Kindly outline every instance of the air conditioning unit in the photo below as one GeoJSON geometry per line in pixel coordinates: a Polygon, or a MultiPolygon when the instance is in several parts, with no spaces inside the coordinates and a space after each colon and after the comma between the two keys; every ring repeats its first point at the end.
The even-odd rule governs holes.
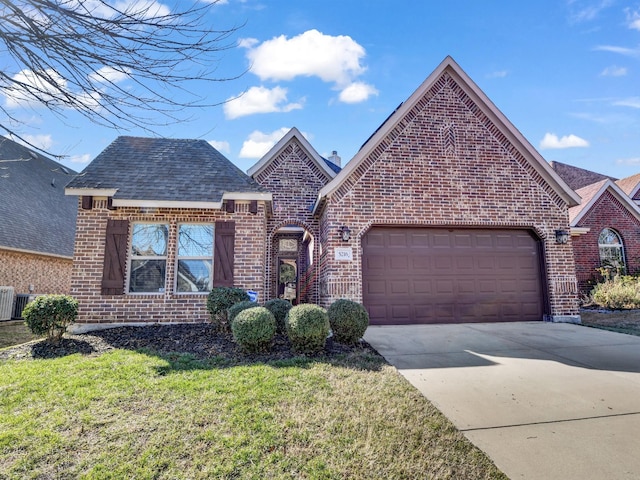
{"type": "Polygon", "coordinates": [[[27,304],[28,303],[33,300],[32,295],[28,294],[17,294],[14,306],[12,318],[17,319],[23,319],[22,313],[27,304]]]}
{"type": "Polygon", "coordinates": [[[11,320],[13,311],[14,295],[14,287],[10,286],[0,286],[0,321],[11,320]]]}

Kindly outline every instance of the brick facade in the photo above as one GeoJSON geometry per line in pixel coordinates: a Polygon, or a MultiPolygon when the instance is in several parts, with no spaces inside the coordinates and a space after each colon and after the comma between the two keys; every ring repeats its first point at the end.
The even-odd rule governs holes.
{"type": "Polygon", "coordinates": [[[556,245],[554,233],[556,229],[568,229],[567,204],[483,111],[446,70],[431,86],[413,107],[361,162],[328,198],[321,212],[321,304],[326,306],[336,299],[346,297],[362,302],[361,239],[373,225],[473,226],[527,228],[538,236],[543,245],[548,293],[548,312],[552,317],[575,316],[578,312],[576,279],[571,245],[556,245]],[[353,262],[334,261],[334,248],[352,246],[353,262]],[[353,233],[349,244],[339,238],[339,227],[347,225],[353,233]]]}
{"type": "Polygon", "coordinates": [[[13,251],[0,249],[0,285],[14,287],[15,293],[54,294],[69,294],[71,283],[72,259],[13,251]],[[30,286],[34,288],[30,292],[30,286]]]}
{"type": "MultiPolygon", "coordinates": [[[[266,300],[276,297],[278,259],[282,256],[278,251],[278,240],[288,235],[277,233],[282,228],[291,225],[304,228],[315,240],[319,236],[319,222],[310,209],[318,197],[318,193],[331,179],[329,175],[319,167],[311,155],[294,136],[269,162],[263,169],[254,175],[254,179],[273,194],[273,213],[269,218],[267,224],[267,261],[265,277],[266,300]]],[[[301,237],[297,254],[299,266],[299,287],[306,297],[302,299],[314,304],[318,300],[317,282],[313,281],[315,273],[304,270],[308,261],[301,237]],[[305,277],[309,277],[309,283],[304,282],[305,277]]],[[[313,241],[313,259],[319,258],[318,241],[313,241]]]]}
{"type": "Polygon", "coordinates": [[[107,210],[107,199],[94,198],[92,210],[79,209],[71,286],[71,293],[79,302],[78,324],[123,323],[204,322],[209,320],[206,305],[207,293],[174,293],[176,261],[177,225],[181,223],[213,223],[217,221],[236,221],[235,240],[234,283],[237,287],[258,292],[259,298],[264,298],[264,268],[265,256],[264,239],[266,235],[265,207],[263,202],[259,202],[257,215],[249,212],[249,203],[235,202],[235,213],[218,210],[159,208],[153,213],[143,213],[143,209],[131,207],[120,207],[115,210],[107,210]],[[165,293],[150,294],[100,295],[104,259],[106,222],[108,218],[133,222],[169,223],[169,236],[167,248],[166,284],[165,293]]]}
{"type": "Polygon", "coordinates": [[[605,191],[594,203],[589,210],[580,220],[577,226],[590,228],[589,232],[576,237],[572,239],[576,264],[576,270],[579,286],[582,293],[587,294],[595,282],[601,278],[598,269],[600,265],[598,238],[604,228],[611,228],[617,232],[623,240],[626,263],[628,273],[633,274],[640,273],[640,221],[608,191],[605,191]]]}

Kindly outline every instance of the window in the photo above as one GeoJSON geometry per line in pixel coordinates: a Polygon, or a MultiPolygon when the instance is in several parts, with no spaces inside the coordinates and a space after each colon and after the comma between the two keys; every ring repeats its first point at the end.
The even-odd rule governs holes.
{"type": "Polygon", "coordinates": [[[214,237],[213,233],[214,229],[213,225],[183,224],[179,226],[178,235],[177,269],[176,292],[209,292],[212,288],[213,248],[214,237]]]}
{"type": "Polygon", "coordinates": [[[132,234],[129,285],[129,292],[136,293],[161,293],[165,291],[165,282],[167,255],[168,224],[134,224],[132,234]]]}
{"type": "Polygon", "coordinates": [[[626,266],[624,255],[624,248],[622,239],[618,233],[614,230],[609,228],[605,228],[600,233],[598,242],[599,246],[599,251],[601,267],[613,269],[620,273],[624,273],[626,266]]]}

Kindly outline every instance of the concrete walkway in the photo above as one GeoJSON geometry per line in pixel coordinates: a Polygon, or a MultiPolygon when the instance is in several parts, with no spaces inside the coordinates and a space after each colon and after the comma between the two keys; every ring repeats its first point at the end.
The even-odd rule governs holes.
{"type": "Polygon", "coordinates": [[[472,442],[489,455],[499,468],[512,479],[640,479],[640,337],[614,333],[571,324],[535,323],[511,323],[507,324],[478,324],[369,327],[364,338],[454,423],[472,442]]]}

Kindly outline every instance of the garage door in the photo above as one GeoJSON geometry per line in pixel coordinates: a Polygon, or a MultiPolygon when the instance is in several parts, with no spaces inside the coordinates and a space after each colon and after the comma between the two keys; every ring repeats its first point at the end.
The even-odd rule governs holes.
{"type": "Polygon", "coordinates": [[[543,318],[543,293],[538,240],[527,230],[496,230],[374,227],[363,237],[363,300],[373,324],[453,323],[480,322],[536,321],[543,318]]]}

